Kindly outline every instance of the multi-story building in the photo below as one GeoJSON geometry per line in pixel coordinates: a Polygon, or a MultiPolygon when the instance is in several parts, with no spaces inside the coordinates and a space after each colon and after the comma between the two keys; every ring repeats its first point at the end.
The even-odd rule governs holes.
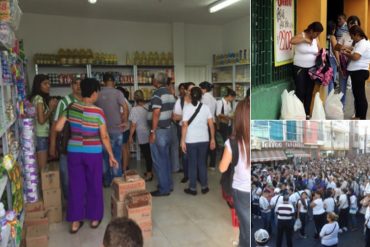
{"type": "Polygon", "coordinates": [[[327,155],[331,154],[337,157],[342,157],[348,154],[350,150],[350,121],[324,121],[324,142],[320,149],[321,153],[327,155]]]}

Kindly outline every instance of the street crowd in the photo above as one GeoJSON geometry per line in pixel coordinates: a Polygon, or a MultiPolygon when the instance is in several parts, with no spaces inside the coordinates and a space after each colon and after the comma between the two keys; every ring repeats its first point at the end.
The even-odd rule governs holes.
{"type": "Polygon", "coordinates": [[[267,246],[270,239],[275,235],[277,247],[282,246],[284,236],[288,247],[293,246],[293,239],[294,231],[298,232],[298,236],[303,239],[309,238],[306,234],[308,221],[313,220],[315,228],[314,238],[321,242],[321,246],[338,246],[340,239],[340,235],[349,234],[354,231],[364,230],[364,238],[365,246],[370,246],[370,155],[356,155],[355,157],[335,158],[325,158],[271,165],[265,164],[254,164],[252,170],[252,217],[261,219],[263,227],[255,232],[255,239],[257,246],[267,246]]]}

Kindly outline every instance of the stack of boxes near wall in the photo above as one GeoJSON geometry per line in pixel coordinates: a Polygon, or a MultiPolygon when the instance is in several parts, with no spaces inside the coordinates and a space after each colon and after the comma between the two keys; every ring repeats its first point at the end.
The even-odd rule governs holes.
{"type": "Polygon", "coordinates": [[[133,170],[128,170],[123,177],[115,178],[112,185],[113,191],[111,198],[111,211],[112,219],[119,217],[127,217],[135,221],[139,226],[142,232],[144,239],[149,239],[152,235],[152,204],[151,197],[150,193],[146,191],[145,180],[141,178],[137,172],[133,170]]]}
{"type": "Polygon", "coordinates": [[[42,191],[43,199],[35,203],[27,203],[25,206],[25,220],[24,227],[25,227],[23,239],[26,240],[22,243],[29,247],[48,247],[49,231],[49,224],[62,222],[62,207],[60,183],[60,177],[58,165],[55,163],[50,163],[41,172],[42,191]]]}

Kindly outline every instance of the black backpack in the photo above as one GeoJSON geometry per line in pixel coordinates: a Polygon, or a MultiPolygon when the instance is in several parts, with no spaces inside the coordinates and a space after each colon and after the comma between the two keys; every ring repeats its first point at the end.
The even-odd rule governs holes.
{"type": "Polygon", "coordinates": [[[220,182],[223,192],[228,196],[232,196],[233,192],[232,185],[234,173],[235,166],[237,165],[239,158],[239,154],[238,143],[236,139],[231,139],[230,137],[230,144],[232,152],[232,161],[229,166],[227,170],[222,174],[220,182]]]}

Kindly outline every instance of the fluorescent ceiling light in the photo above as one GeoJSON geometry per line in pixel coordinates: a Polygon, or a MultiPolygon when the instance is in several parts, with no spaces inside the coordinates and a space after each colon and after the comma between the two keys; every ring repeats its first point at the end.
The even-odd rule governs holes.
{"type": "Polygon", "coordinates": [[[220,0],[216,2],[210,6],[209,11],[210,13],[214,13],[231,5],[241,0],[220,0]]]}
{"type": "Polygon", "coordinates": [[[87,1],[91,4],[94,4],[98,1],[96,0],[89,0],[87,1]]]}

